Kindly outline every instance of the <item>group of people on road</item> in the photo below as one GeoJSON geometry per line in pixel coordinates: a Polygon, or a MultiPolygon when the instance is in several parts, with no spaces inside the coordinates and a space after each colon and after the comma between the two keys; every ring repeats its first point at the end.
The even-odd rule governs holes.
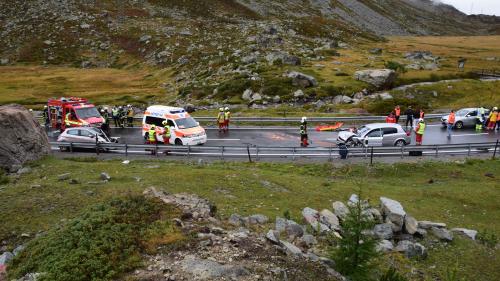
{"type": "Polygon", "coordinates": [[[101,128],[105,133],[109,135],[110,129],[110,120],[112,119],[114,123],[115,127],[122,127],[120,128],[129,127],[133,127],[133,120],[135,113],[133,108],[130,104],[125,106],[113,106],[110,111],[109,107],[100,107],[99,109],[100,113],[104,120],[103,124],[102,124],[101,128]]]}
{"type": "MultiPolygon", "coordinates": [[[[414,129],[416,136],[416,144],[421,145],[426,126],[424,119],[425,113],[423,109],[413,110],[412,106],[410,106],[404,111],[404,115],[406,115],[406,122],[405,126],[406,130],[410,129],[414,129]]],[[[398,124],[401,116],[401,108],[398,104],[394,109],[386,118],[386,123],[393,123],[398,124]]]]}
{"type": "Polygon", "coordinates": [[[231,113],[229,107],[224,107],[226,108],[221,107],[220,109],[219,107],[219,112],[217,116],[217,122],[219,130],[219,134],[221,132],[228,132],[229,128],[230,119],[231,117],[231,113]]]}
{"type": "Polygon", "coordinates": [[[483,115],[484,125],[487,131],[488,130],[492,131],[495,130],[500,130],[500,113],[497,107],[493,107],[489,114],[487,118],[484,117],[486,117],[483,110],[483,115]]]}

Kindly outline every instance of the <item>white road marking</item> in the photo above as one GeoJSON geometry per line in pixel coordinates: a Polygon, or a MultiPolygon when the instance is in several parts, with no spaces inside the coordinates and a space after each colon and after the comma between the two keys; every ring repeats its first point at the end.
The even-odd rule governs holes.
{"type": "Polygon", "coordinates": [[[239,141],[242,139],[207,139],[207,141],[239,141]]]}
{"type": "Polygon", "coordinates": [[[456,135],[452,135],[452,137],[456,137],[469,136],[478,136],[483,135],[487,135],[490,133],[476,133],[474,134],[464,134],[456,135]]]}

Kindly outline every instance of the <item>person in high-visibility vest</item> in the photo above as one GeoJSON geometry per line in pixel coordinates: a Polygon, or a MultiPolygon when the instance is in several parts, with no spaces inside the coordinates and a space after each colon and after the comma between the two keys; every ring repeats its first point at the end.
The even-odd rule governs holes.
{"type": "Polygon", "coordinates": [[[170,126],[168,125],[168,121],[166,120],[162,122],[162,124],[164,128],[163,141],[165,145],[170,144],[171,132],[170,126]]]}
{"type": "Polygon", "coordinates": [[[156,127],[155,125],[151,125],[150,130],[149,128],[147,142],[150,144],[155,144],[157,143],[156,132],[156,127]]]}
{"type": "Polygon", "coordinates": [[[224,117],[224,130],[227,132],[229,128],[229,125],[231,114],[230,110],[229,112],[229,107],[227,107],[225,108],[224,117]]]}
{"type": "Polygon", "coordinates": [[[422,145],[422,141],[426,126],[426,125],[423,119],[419,119],[419,121],[415,130],[416,134],[416,145],[422,145]]]}
{"type": "Polygon", "coordinates": [[[447,126],[448,138],[451,138],[451,135],[453,127],[455,123],[455,113],[452,109],[448,117],[447,122],[447,126]]]}
{"type": "Polygon", "coordinates": [[[224,108],[220,107],[222,108],[219,108],[219,112],[217,116],[217,121],[219,129],[219,133],[220,132],[224,129],[225,119],[225,117],[224,108]]]}
{"type": "Polygon", "coordinates": [[[68,112],[65,117],[65,125],[67,128],[70,127],[76,127],[81,125],[81,124],[77,119],[74,113],[75,112],[68,112]]]}
{"type": "Polygon", "coordinates": [[[398,123],[399,121],[400,116],[401,114],[401,110],[399,105],[397,105],[394,110],[395,114],[395,116],[396,122],[394,123],[398,123]]]}
{"type": "Polygon", "coordinates": [[[483,128],[483,122],[480,115],[477,115],[476,118],[476,125],[475,127],[476,131],[481,131],[483,128]]]}
{"type": "Polygon", "coordinates": [[[47,105],[45,105],[43,111],[43,117],[45,124],[45,126],[48,126],[50,122],[49,117],[48,109],[47,105]]]}

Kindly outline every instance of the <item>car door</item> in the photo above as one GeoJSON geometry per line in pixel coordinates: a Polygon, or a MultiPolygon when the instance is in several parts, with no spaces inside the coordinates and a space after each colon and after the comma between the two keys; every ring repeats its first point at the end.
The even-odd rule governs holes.
{"type": "Polygon", "coordinates": [[[382,146],[383,138],[383,134],[380,128],[379,128],[371,130],[369,133],[367,133],[364,139],[364,145],[367,146],[382,146]]]}
{"type": "Polygon", "coordinates": [[[385,127],[387,128],[382,128],[382,139],[383,137],[382,144],[384,146],[393,146],[398,136],[398,130],[397,128],[389,127],[385,127]]]}
{"type": "Polygon", "coordinates": [[[65,139],[66,142],[80,142],[79,135],[79,130],[77,129],[69,129],[68,131],[67,129],[65,136],[66,136],[65,139]]]}
{"type": "Polygon", "coordinates": [[[475,126],[477,116],[478,112],[477,110],[473,110],[466,114],[463,124],[465,125],[463,126],[475,126]]]}

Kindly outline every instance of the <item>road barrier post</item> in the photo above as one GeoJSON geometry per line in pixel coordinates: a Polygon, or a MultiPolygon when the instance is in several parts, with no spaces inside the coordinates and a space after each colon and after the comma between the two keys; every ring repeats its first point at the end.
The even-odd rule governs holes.
{"type": "Polygon", "coordinates": [[[129,144],[125,143],[125,154],[127,158],[128,156],[128,145],[129,144]]]}
{"type": "Polygon", "coordinates": [[[497,150],[499,144],[499,140],[497,139],[495,146],[494,152],[492,158],[494,160],[496,156],[497,150]]]}
{"type": "Polygon", "coordinates": [[[292,155],[292,161],[295,161],[295,154],[296,150],[294,146],[293,148],[292,155]]]}
{"type": "Polygon", "coordinates": [[[373,164],[373,159],[374,151],[374,147],[371,147],[370,159],[370,163],[371,167],[373,164]]]}
{"type": "Polygon", "coordinates": [[[466,155],[470,156],[471,152],[471,144],[469,144],[468,147],[468,154],[466,155]]]}
{"type": "Polygon", "coordinates": [[[333,162],[332,151],[333,147],[332,149],[332,145],[329,149],[329,161],[333,162]]]}
{"type": "Polygon", "coordinates": [[[439,146],[436,145],[435,150],[435,157],[438,158],[439,154],[439,146]]]}
{"type": "Polygon", "coordinates": [[[98,140],[98,136],[96,133],[95,137],[96,143],[96,155],[99,155],[99,145],[98,140]]]}
{"type": "Polygon", "coordinates": [[[247,152],[249,163],[252,163],[252,159],[251,158],[249,145],[247,145],[247,152]]]}
{"type": "Polygon", "coordinates": [[[404,157],[404,146],[405,145],[401,146],[401,159],[405,158],[404,157]]]}
{"type": "Polygon", "coordinates": [[[188,158],[190,158],[190,147],[192,146],[188,145],[187,154],[188,158]]]}
{"type": "Polygon", "coordinates": [[[224,160],[224,146],[222,146],[221,149],[221,160],[224,160]]]}
{"type": "Polygon", "coordinates": [[[260,147],[256,146],[256,161],[259,161],[259,148],[260,147]]]}
{"type": "Polygon", "coordinates": [[[70,142],[70,153],[73,153],[73,144],[74,143],[70,142]]]}

